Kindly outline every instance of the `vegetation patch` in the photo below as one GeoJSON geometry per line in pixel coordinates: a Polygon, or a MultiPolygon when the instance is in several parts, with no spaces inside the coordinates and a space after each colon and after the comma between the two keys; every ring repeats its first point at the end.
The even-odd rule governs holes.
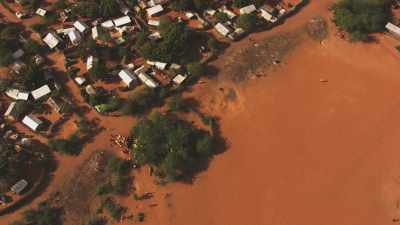
{"type": "Polygon", "coordinates": [[[384,30],[386,24],[391,18],[390,1],[384,0],[341,0],[334,4],[332,8],[334,14],[333,19],[334,23],[338,26],[338,28],[348,33],[351,41],[365,41],[369,39],[369,34],[375,32],[380,32],[384,30]]]}

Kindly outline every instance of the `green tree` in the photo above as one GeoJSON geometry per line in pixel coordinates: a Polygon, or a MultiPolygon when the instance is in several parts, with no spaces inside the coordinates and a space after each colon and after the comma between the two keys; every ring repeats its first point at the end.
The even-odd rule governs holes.
{"type": "Polygon", "coordinates": [[[252,14],[242,14],[244,15],[240,15],[237,19],[237,25],[244,30],[248,32],[255,30],[258,24],[259,20],[257,16],[258,15],[252,14]]]}
{"type": "Polygon", "coordinates": [[[203,64],[199,63],[194,62],[196,63],[191,63],[187,65],[187,69],[188,73],[192,76],[197,77],[204,75],[206,72],[205,66],[203,64]]]}
{"type": "Polygon", "coordinates": [[[385,0],[341,0],[334,4],[332,8],[334,13],[333,20],[336,25],[341,29],[349,33],[351,40],[356,41],[364,41],[368,39],[370,33],[383,31],[386,23],[390,20],[391,16],[390,6],[390,2],[385,0]]]}
{"type": "Polygon", "coordinates": [[[101,15],[106,18],[110,17],[114,17],[119,15],[120,13],[120,8],[118,2],[119,1],[111,0],[100,0],[100,7],[101,15]]]}

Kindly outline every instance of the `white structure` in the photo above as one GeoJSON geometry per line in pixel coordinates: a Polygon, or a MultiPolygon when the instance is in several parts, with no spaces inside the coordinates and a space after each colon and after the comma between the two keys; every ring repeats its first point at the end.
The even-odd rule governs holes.
{"type": "Polygon", "coordinates": [[[4,116],[9,118],[11,117],[13,119],[17,119],[16,116],[17,116],[15,110],[14,112],[15,108],[16,102],[12,102],[12,104],[11,102],[4,115],[4,116]]]}
{"type": "Polygon", "coordinates": [[[217,31],[219,33],[224,36],[226,36],[233,31],[228,27],[221,23],[217,23],[214,27],[217,31]]]}
{"type": "Polygon", "coordinates": [[[125,84],[129,87],[132,83],[132,82],[136,81],[136,77],[128,70],[126,69],[121,70],[118,74],[119,76],[125,84]]]}
{"type": "Polygon", "coordinates": [[[227,14],[228,18],[230,19],[234,19],[237,15],[233,12],[225,8],[224,8],[220,11],[222,12],[226,14],[227,14]]]}
{"type": "Polygon", "coordinates": [[[18,59],[22,57],[23,56],[25,52],[21,49],[19,49],[13,53],[12,56],[14,59],[18,59]]]}
{"type": "Polygon", "coordinates": [[[155,40],[153,41],[158,40],[162,38],[160,32],[154,32],[149,35],[148,34],[148,38],[151,40],[155,40]]]}
{"type": "Polygon", "coordinates": [[[68,31],[68,36],[70,40],[73,45],[78,45],[82,39],[82,38],[79,32],[75,29],[71,30],[69,33],[68,31]]]}
{"type": "Polygon", "coordinates": [[[142,72],[137,75],[138,77],[141,81],[142,82],[147,86],[151,88],[155,88],[159,86],[158,83],[153,80],[150,76],[143,72],[142,72]]]}
{"type": "Polygon", "coordinates": [[[272,23],[275,23],[277,20],[278,19],[266,10],[264,9],[259,10],[261,11],[261,17],[262,17],[266,20],[272,23]]]}
{"type": "Polygon", "coordinates": [[[32,115],[28,115],[23,118],[22,123],[34,131],[36,131],[40,126],[43,122],[39,119],[35,117],[32,115]]]}
{"type": "Polygon", "coordinates": [[[149,21],[148,19],[148,24],[152,26],[159,26],[160,25],[160,21],[158,20],[154,20],[150,19],[149,21]]]}
{"type": "Polygon", "coordinates": [[[43,39],[44,43],[45,43],[51,48],[49,49],[53,49],[61,42],[61,38],[56,35],[57,34],[52,33],[48,33],[43,39]]]}
{"type": "Polygon", "coordinates": [[[18,98],[19,90],[15,89],[8,89],[5,93],[7,96],[15,100],[19,99],[18,98]]]}
{"type": "Polygon", "coordinates": [[[101,22],[101,27],[108,29],[110,29],[114,28],[114,24],[112,20],[108,20],[106,21],[102,23],[101,22]]]}
{"type": "Polygon", "coordinates": [[[91,31],[92,31],[92,37],[95,41],[97,39],[99,35],[97,26],[94,26],[91,31]]]}
{"type": "Polygon", "coordinates": [[[195,14],[191,12],[186,12],[185,15],[188,19],[193,19],[195,16],[195,14]]]}
{"type": "Polygon", "coordinates": [[[42,16],[43,17],[46,15],[47,11],[41,8],[38,8],[35,13],[38,15],[42,16]]]}
{"type": "Polygon", "coordinates": [[[50,94],[51,92],[51,90],[48,85],[43,85],[43,86],[31,92],[32,95],[35,100],[37,100],[41,98],[46,95],[50,94]]]}
{"type": "Polygon", "coordinates": [[[240,10],[239,10],[241,15],[246,14],[250,14],[256,11],[257,10],[254,4],[253,4],[251,5],[250,5],[240,8],[240,10]]]}
{"type": "Polygon", "coordinates": [[[84,23],[80,21],[76,21],[73,25],[79,32],[83,33],[89,28],[88,25],[87,25],[84,23]]]}
{"type": "Polygon", "coordinates": [[[146,9],[147,13],[148,16],[151,17],[160,13],[165,9],[161,6],[163,5],[156,5],[150,8],[146,9]]]}
{"type": "Polygon", "coordinates": [[[115,26],[117,27],[125,25],[131,23],[131,20],[129,16],[124,16],[113,20],[115,26]]]}
{"type": "Polygon", "coordinates": [[[88,71],[93,67],[94,57],[92,56],[90,56],[87,58],[86,65],[88,71]]]}
{"type": "Polygon", "coordinates": [[[29,93],[27,92],[19,92],[17,98],[17,100],[21,100],[26,101],[29,99],[29,93]]]}
{"type": "Polygon", "coordinates": [[[14,193],[19,195],[28,185],[28,182],[26,180],[22,179],[23,180],[18,181],[16,184],[11,187],[11,191],[14,192],[14,193]]]}
{"type": "Polygon", "coordinates": [[[400,27],[397,26],[389,22],[389,23],[386,24],[385,28],[390,32],[396,35],[400,36],[400,27]]]}
{"type": "Polygon", "coordinates": [[[165,70],[168,64],[163,62],[159,62],[153,61],[148,60],[147,63],[148,64],[154,66],[158,69],[161,70],[165,70]]]}
{"type": "Polygon", "coordinates": [[[204,12],[208,15],[213,16],[218,12],[216,10],[212,9],[208,9],[204,12]]]}
{"type": "Polygon", "coordinates": [[[178,85],[182,84],[185,80],[186,80],[187,76],[184,76],[180,74],[179,74],[173,78],[173,82],[178,85]]]}
{"type": "Polygon", "coordinates": [[[75,79],[74,79],[76,83],[80,86],[84,84],[86,81],[87,80],[83,77],[75,77],[75,79]]]}

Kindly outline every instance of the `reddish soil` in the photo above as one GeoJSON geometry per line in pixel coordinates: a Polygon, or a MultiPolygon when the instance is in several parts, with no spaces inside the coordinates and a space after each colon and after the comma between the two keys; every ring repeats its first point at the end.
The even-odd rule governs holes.
{"type": "MultiPolygon", "coordinates": [[[[257,225],[296,224],[300,225],[341,224],[356,224],[373,225],[394,224],[393,219],[400,218],[400,165],[397,160],[400,141],[400,100],[398,93],[400,82],[397,72],[400,67],[400,55],[394,50],[395,40],[389,37],[377,36],[377,43],[363,44],[352,44],[338,38],[332,28],[327,40],[320,43],[306,37],[275,69],[266,70],[266,77],[232,84],[224,72],[225,61],[242,49],[276,34],[302,29],[308,20],[316,16],[322,16],[329,20],[328,7],[332,0],[315,0],[281,26],[270,31],[254,34],[242,41],[233,44],[222,57],[213,63],[221,72],[218,77],[193,87],[192,95],[200,99],[204,110],[220,117],[222,132],[229,145],[227,151],[215,158],[206,172],[200,174],[193,185],[171,184],[165,187],[155,186],[145,168],[136,174],[134,184],[139,193],[155,192],[155,197],[138,203],[130,198],[121,199],[122,204],[130,207],[129,212],[137,213],[141,211],[146,213],[145,225],[227,225],[252,224],[257,225]],[[226,94],[230,89],[236,96],[227,101],[226,94]]],[[[103,117],[90,110],[89,119],[100,118],[100,125],[107,128],[96,137],[78,157],[57,156],[59,166],[49,187],[32,205],[44,199],[70,179],[75,169],[96,149],[113,148],[109,143],[110,134],[127,134],[134,120],[123,117],[103,117]]],[[[19,217],[18,213],[29,207],[25,207],[17,213],[0,218],[0,225],[19,217]]],[[[67,84],[74,96],[79,96],[77,86],[70,80],[67,84]]],[[[132,224],[128,221],[120,224],[132,224]]]]}

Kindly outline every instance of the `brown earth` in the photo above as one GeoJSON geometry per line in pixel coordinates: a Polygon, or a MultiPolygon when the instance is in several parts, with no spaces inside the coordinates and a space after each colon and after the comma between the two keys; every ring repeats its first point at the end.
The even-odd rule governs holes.
{"type": "MultiPolygon", "coordinates": [[[[206,172],[200,174],[193,185],[171,184],[164,187],[156,186],[145,168],[136,174],[134,187],[140,192],[155,192],[154,198],[140,202],[128,198],[120,199],[121,203],[134,213],[142,211],[146,213],[145,225],[240,225],[244,224],[261,225],[318,225],[322,224],[333,225],[372,225],[395,224],[392,219],[400,218],[400,166],[397,149],[400,144],[400,121],[397,117],[400,110],[400,99],[397,93],[400,88],[400,79],[396,71],[400,68],[400,57],[393,47],[396,41],[386,36],[377,36],[377,42],[368,44],[352,44],[338,38],[332,24],[328,23],[330,30],[327,40],[320,42],[306,36],[306,31],[300,34],[295,45],[283,55],[279,65],[256,63],[257,72],[264,66],[265,75],[260,78],[249,76],[241,82],[232,82],[232,68],[225,62],[232,62],[240,56],[240,52],[277,35],[291,34],[305,28],[308,21],[318,16],[329,20],[328,8],[332,0],[311,0],[309,5],[282,25],[270,31],[254,34],[240,42],[235,43],[213,64],[219,72],[218,76],[196,85],[188,96],[195,96],[202,102],[202,109],[219,117],[223,134],[229,145],[227,151],[215,158],[206,172]]],[[[100,125],[106,128],[84,150],[79,157],[58,157],[59,165],[51,185],[45,193],[34,201],[33,205],[46,198],[72,177],[76,169],[96,149],[112,148],[108,140],[111,133],[127,134],[134,120],[125,118],[106,118],[90,112],[88,118],[100,118],[100,125]]],[[[0,224],[6,224],[20,215],[17,213],[0,218],[0,224]]],[[[76,92],[70,81],[67,85],[76,92]]],[[[130,220],[120,224],[131,224],[130,220]]]]}

